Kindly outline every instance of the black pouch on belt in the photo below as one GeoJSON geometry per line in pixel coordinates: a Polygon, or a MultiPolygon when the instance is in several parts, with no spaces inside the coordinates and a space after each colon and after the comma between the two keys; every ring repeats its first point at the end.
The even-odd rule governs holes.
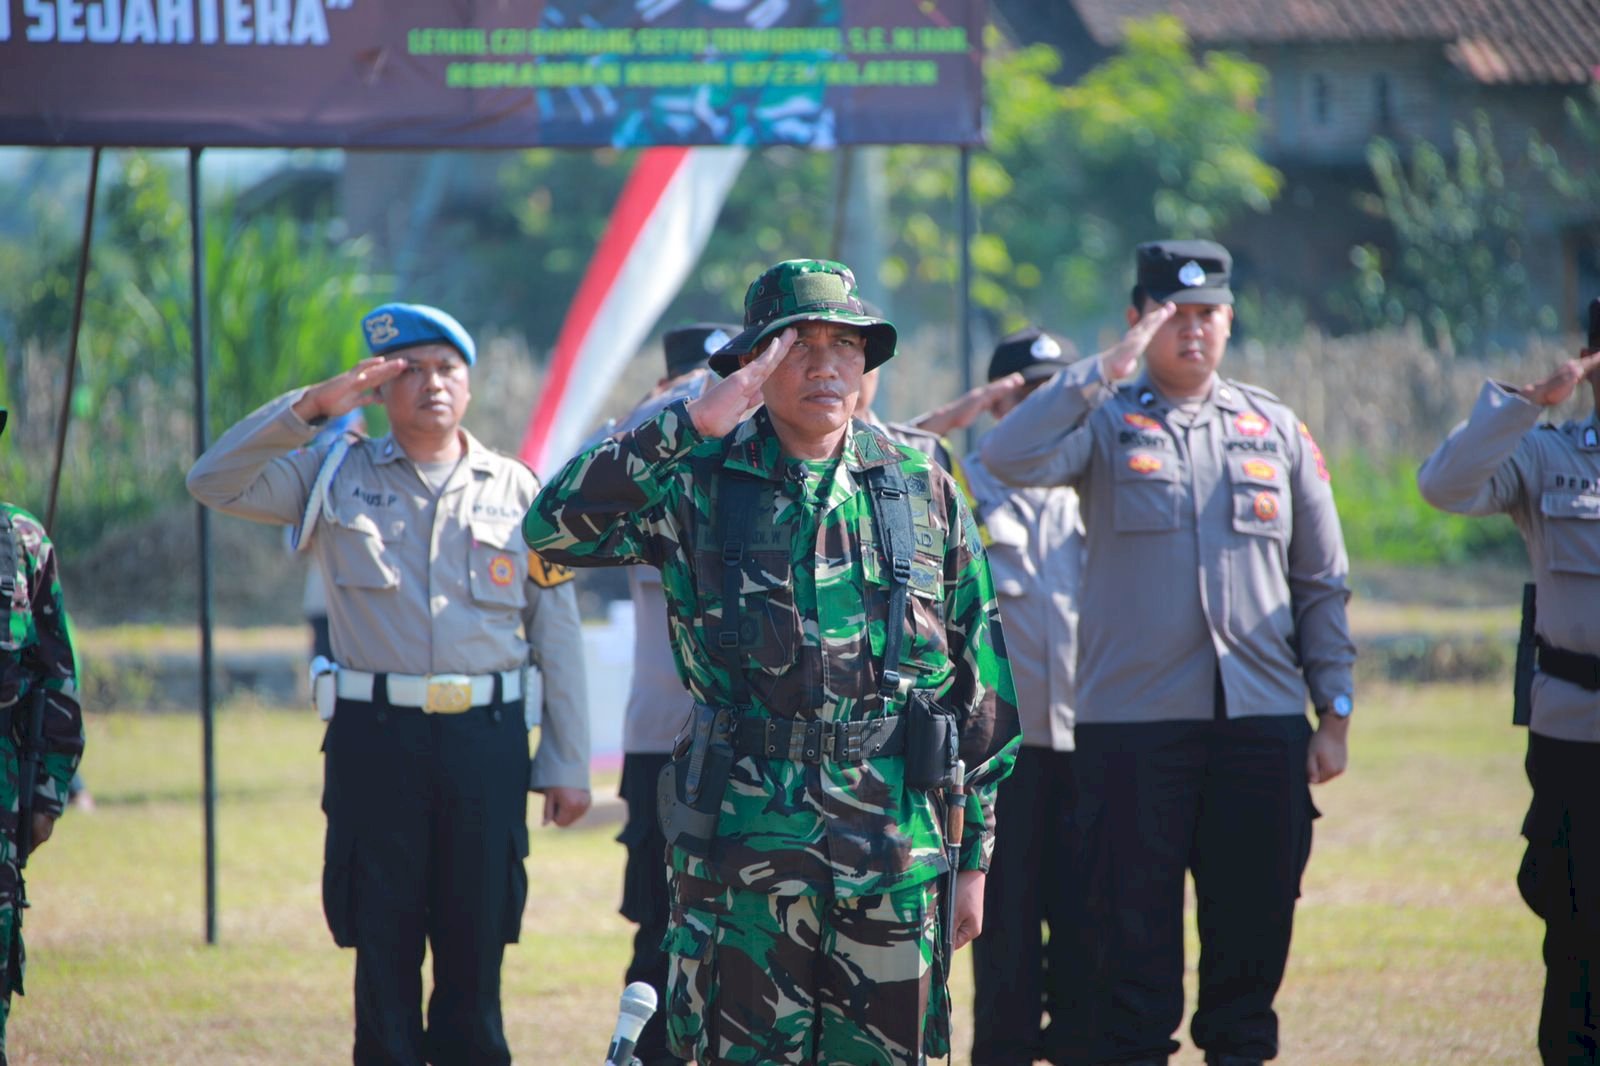
{"type": "Polygon", "coordinates": [[[910,787],[922,790],[942,789],[948,785],[957,756],[957,725],[955,715],[941,707],[925,692],[914,690],[910,695],[905,713],[906,719],[905,782],[910,787]]]}
{"type": "Polygon", "coordinates": [[[696,703],[693,710],[689,734],[660,773],[657,784],[658,818],[663,834],[668,842],[700,857],[709,857],[716,830],[722,800],[735,755],[731,741],[733,709],[696,703]]]}

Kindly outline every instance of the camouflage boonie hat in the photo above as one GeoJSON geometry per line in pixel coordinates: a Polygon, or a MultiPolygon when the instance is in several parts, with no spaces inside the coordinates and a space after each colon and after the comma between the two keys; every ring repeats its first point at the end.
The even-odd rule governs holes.
{"type": "Polygon", "coordinates": [[[898,334],[892,324],[868,313],[859,297],[853,272],[841,263],[824,260],[787,260],[768,269],[751,284],[745,296],[745,329],[709,358],[710,369],[725,377],[739,367],[739,357],[758,350],[764,342],[794,323],[817,320],[838,322],[861,328],[865,336],[865,370],[871,370],[895,355],[898,334]]]}

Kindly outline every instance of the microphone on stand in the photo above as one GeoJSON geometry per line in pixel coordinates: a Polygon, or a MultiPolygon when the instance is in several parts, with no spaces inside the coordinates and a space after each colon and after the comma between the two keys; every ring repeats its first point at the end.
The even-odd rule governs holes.
{"type": "Polygon", "coordinates": [[[633,982],[624,989],[619,1004],[619,1014],[606,1061],[607,1066],[631,1066],[635,1044],[643,1027],[657,1009],[657,995],[655,989],[647,982],[633,982]]]}

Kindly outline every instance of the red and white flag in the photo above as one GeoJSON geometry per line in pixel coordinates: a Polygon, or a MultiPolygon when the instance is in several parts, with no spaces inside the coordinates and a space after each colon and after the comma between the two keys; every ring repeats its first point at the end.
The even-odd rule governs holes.
{"type": "Polygon", "coordinates": [[[728,193],[749,153],[738,147],[657,147],[642,151],[626,183],[561,328],[537,405],[532,413],[518,454],[542,477],[548,477],[568,459],[592,430],[596,413],[626,362],[634,356],[697,262],[728,193]]]}

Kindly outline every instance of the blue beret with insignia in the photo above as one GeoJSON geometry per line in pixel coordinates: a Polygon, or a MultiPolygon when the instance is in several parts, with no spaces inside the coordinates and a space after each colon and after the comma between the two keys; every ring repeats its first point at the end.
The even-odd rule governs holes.
{"type": "Polygon", "coordinates": [[[455,318],[443,311],[429,305],[398,303],[389,303],[375,308],[362,318],[362,329],[369,351],[374,355],[387,355],[404,349],[431,344],[443,344],[456,348],[469,367],[475,364],[475,345],[468,333],[455,318]]]}

